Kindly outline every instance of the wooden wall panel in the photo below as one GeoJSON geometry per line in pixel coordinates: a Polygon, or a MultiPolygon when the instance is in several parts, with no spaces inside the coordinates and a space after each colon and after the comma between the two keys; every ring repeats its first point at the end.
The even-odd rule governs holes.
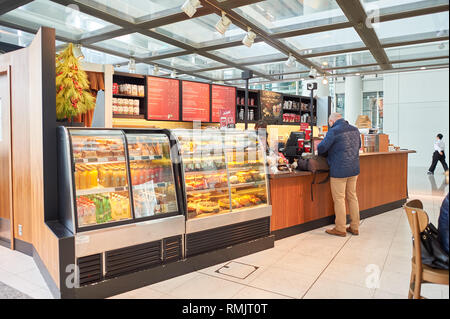
{"type": "MultiPolygon", "coordinates": [[[[0,56],[0,64],[11,64],[11,98],[12,112],[11,116],[12,144],[12,170],[14,225],[14,238],[32,244],[47,268],[55,283],[59,286],[59,276],[58,239],[46,225],[44,219],[43,155],[42,98],[42,30],[40,30],[28,48],[15,51],[0,56]],[[19,225],[22,225],[22,235],[19,234],[19,225]]],[[[55,32],[47,28],[45,32],[55,32]]]]}

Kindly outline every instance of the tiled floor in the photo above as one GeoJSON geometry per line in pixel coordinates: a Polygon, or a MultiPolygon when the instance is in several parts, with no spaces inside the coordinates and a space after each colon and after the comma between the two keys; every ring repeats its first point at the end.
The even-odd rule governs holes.
{"type": "MultiPolygon", "coordinates": [[[[402,209],[398,209],[361,221],[360,236],[334,237],[325,234],[323,228],[280,240],[275,242],[275,248],[237,259],[239,269],[226,269],[233,277],[216,271],[228,263],[224,263],[113,297],[114,298],[224,298],[228,299],[315,298],[359,299],[363,298],[394,299],[407,298],[411,267],[411,236],[408,223],[402,209]],[[247,269],[254,269],[245,265],[257,266],[255,271],[247,274],[247,269]]],[[[34,298],[51,298],[50,293],[31,258],[0,246],[0,281],[34,298]]],[[[432,222],[436,225],[442,200],[448,191],[448,181],[443,174],[438,171],[434,177],[427,177],[425,168],[411,168],[409,176],[409,188],[410,198],[421,199],[432,222]]],[[[429,298],[449,298],[448,286],[422,285],[422,294],[429,298]]]]}

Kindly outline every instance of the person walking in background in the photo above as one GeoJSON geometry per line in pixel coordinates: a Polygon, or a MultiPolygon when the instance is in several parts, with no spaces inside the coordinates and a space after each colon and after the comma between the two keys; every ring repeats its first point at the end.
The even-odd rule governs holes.
{"type": "Polygon", "coordinates": [[[440,243],[442,247],[447,253],[448,255],[449,251],[449,220],[448,216],[449,212],[449,194],[447,194],[441,206],[440,213],[438,221],[438,238],[440,243]]]}
{"type": "Polygon", "coordinates": [[[359,150],[361,146],[360,132],[356,127],[351,125],[338,113],[332,113],[329,118],[329,122],[330,128],[324,140],[318,146],[318,154],[322,156],[326,156],[330,169],[330,183],[332,196],[334,203],[335,217],[335,228],[325,230],[328,234],[345,237],[347,231],[355,236],[359,234],[360,215],[359,204],[356,191],[357,179],[360,172],[359,150]],[[351,222],[350,227],[346,228],[346,199],[349,205],[351,222]]]}
{"type": "Polygon", "coordinates": [[[438,161],[441,162],[442,165],[444,169],[446,176],[449,173],[447,164],[445,160],[445,144],[443,140],[443,136],[442,134],[438,134],[436,138],[436,140],[434,144],[434,151],[432,159],[432,163],[428,171],[428,175],[433,175],[437,165],[438,161]]]}

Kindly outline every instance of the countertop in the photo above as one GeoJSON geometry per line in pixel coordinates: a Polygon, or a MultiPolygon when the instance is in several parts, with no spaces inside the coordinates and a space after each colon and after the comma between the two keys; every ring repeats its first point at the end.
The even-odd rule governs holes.
{"type": "MultiPolygon", "coordinates": [[[[294,177],[307,176],[312,175],[312,173],[308,171],[296,171],[292,172],[282,172],[275,174],[269,174],[269,179],[273,179],[288,178],[294,177]]],[[[370,156],[385,155],[406,154],[412,153],[416,153],[416,151],[412,150],[398,150],[400,151],[386,152],[380,152],[366,153],[362,153],[361,152],[360,157],[370,156]]]]}

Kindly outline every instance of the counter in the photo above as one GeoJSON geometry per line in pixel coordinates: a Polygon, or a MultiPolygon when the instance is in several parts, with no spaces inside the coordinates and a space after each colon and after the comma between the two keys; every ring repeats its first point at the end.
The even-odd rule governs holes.
{"type": "MultiPolygon", "coordinates": [[[[271,230],[278,239],[334,223],[334,208],[329,183],[313,185],[314,200],[311,199],[311,184],[313,177],[310,172],[295,172],[291,173],[270,174],[270,192],[272,207],[271,230]]],[[[360,162],[361,172],[358,179],[357,190],[362,219],[400,207],[405,203],[408,197],[407,180],[408,154],[416,152],[408,150],[403,150],[394,152],[378,153],[366,153],[360,154],[360,162]]],[[[316,182],[322,181],[328,175],[319,173],[316,182]]]]}

